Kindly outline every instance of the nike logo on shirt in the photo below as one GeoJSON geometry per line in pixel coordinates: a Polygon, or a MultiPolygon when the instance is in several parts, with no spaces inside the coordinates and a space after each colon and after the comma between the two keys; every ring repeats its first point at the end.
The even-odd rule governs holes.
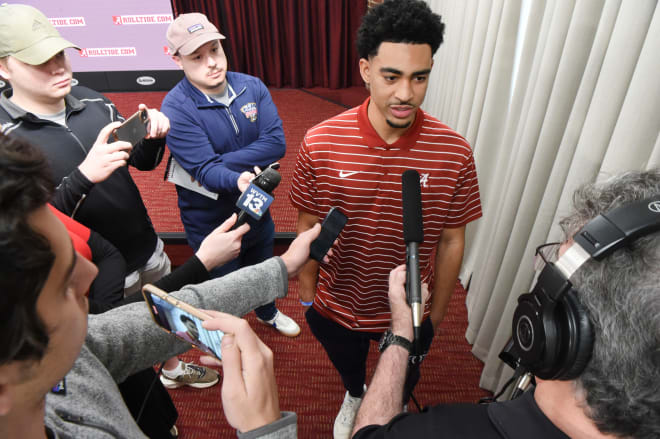
{"type": "Polygon", "coordinates": [[[339,172],[339,177],[342,178],[348,177],[356,174],[360,172],[358,171],[343,171],[343,170],[339,172]]]}

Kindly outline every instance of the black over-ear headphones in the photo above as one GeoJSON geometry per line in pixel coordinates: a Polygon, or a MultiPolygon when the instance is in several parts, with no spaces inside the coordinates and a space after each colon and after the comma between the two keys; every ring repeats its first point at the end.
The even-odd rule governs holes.
{"type": "Polygon", "coordinates": [[[555,263],[547,262],[531,292],[520,296],[514,315],[512,329],[513,352],[508,353],[517,357],[517,364],[534,375],[544,379],[571,380],[580,375],[590,359],[594,338],[589,317],[577,299],[577,293],[568,278],[585,262],[590,259],[600,260],[621,247],[640,237],[660,230],[660,194],[658,196],[624,205],[596,217],[589,222],[573,237],[574,243],[555,263]]]}

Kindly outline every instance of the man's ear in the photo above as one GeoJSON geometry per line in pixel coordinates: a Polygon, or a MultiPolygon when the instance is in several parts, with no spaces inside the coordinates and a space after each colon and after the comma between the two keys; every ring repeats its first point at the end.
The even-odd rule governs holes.
{"type": "Polygon", "coordinates": [[[183,69],[180,56],[176,55],[172,55],[171,57],[172,59],[175,63],[181,69],[183,69]]]}
{"type": "Polygon", "coordinates": [[[371,75],[370,64],[369,60],[365,59],[366,58],[361,58],[359,61],[359,68],[360,74],[363,80],[367,86],[368,87],[371,80],[371,75]]]}
{"type": "Polygon", "coordinates": [[[4,80],[9,81],[10,77],[10,75],[7,66],[8,57],[3,57],[5,58],[0,58],[0,75],[4,80]]]}

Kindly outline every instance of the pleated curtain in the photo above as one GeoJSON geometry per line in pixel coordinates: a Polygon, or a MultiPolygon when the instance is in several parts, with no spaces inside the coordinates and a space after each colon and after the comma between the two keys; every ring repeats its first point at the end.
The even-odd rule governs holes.
{"type": "Polygon", "coordinates": [[[511,335],[511,319],[520,294],[528,292],[532,284],[534,250],[539,244],[560,239],[558,220],[568,213],[573,191],[583,183],[596,181],[626,170],[643,170],[660,166],[660,11],[656,0],[427,0],[433,10],[441,14],[446,24],[445,42],[436,55],[424,108],[466,137],[474,149],[484,211],[483,218],[468,227],[468,242],[461,275],[464,284],[469,283],[467,302],[469,324],[466,336],[476,356],[485,362],[480,386],[495,391],[513,372],[497,358],[511,335]]]}

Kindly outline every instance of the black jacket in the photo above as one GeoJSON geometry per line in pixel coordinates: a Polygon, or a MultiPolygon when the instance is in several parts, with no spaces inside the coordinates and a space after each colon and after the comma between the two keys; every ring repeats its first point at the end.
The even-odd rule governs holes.
{"type": "Polygon", "coordinates": [[[354,434],[353,439],[437,438],[492,439],[570,439],[557,428],[545,415],[535,403],[533,389],[514,400],[483,405],[471,404],[443,404],[434,406],[422,413],[406,413],[398,415],[385,425],[374,425],[366,426],[354,434]]]}
{"type": "MultiPolygon", "coordinates": [[[[58,186],[52,203],[55,207],[103,236],[119,250],[126,260],[128,273],[144,266],[156,247],[157,237],[138,190],[126,167],[119,168],[106,180],[97,184],[90,182],[78,169],[94,143],[101,129],[111,122],[124,120],[111,101],[99,93],[81,86],[75,86],[66,97],[66,127],[47,120],[41,119],[10,102],[11,89],[5,90],[0,98],[0,114],[1,132],[22,137],[40,148],[46,154],[58,186]]],[[[152,170],[161,162],[165,145],[165,138],[140,141],[135,147],[128,164],[142,170],[152,170]]]]}

